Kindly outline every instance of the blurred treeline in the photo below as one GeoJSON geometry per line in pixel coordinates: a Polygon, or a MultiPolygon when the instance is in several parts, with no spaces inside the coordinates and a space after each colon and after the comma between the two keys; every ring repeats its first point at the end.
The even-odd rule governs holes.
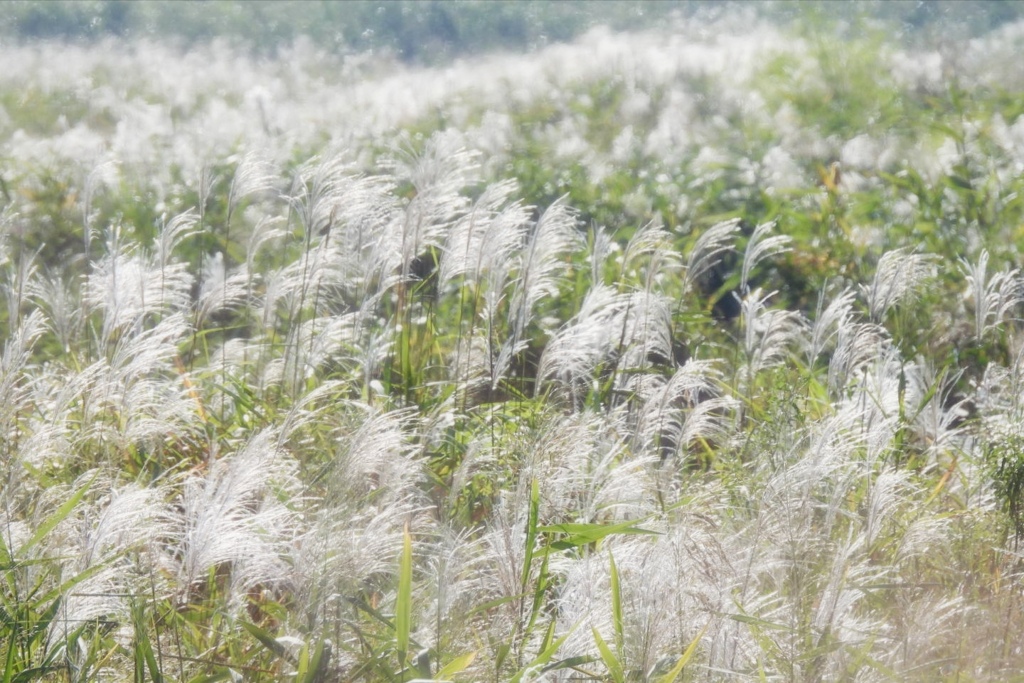
{"type": "Polygon", "coordinates": [[[405,62],[430,64],[480,52],[499,49],[519,51],[571,39],[599,23],[614,29],[634,29],[659,24],[671,17],[721,13],[742,7],[768,18],[789,21],[806,17],[846,20],[876,19],[888,22],[906,40],[943,34],[982,33],[1024,15],[1024,3],[1017,0],[860,0],[764,0],[756,3],[737,0],[458,0],[211,0],[184,2],[177,0],[6,0],[0,13],[0,37],[19,40],[56,39],[88,41],[112,37],[147,37],[176,40],[184,44],[220,37],[248,44],[257,51],[271,51],[303,34],[323,47],[344,52],[386,49],[405,62]]]}

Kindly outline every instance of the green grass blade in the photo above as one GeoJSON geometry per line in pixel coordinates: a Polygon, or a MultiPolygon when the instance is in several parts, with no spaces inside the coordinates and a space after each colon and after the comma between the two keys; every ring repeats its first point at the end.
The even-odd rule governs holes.
{"type": "Polygon", "coordinates": [[[706,625],[689,645],[672,670],[671,670],[663,676],[657,679],[656,683],[674,683],[683,669],[695,654],[697,647],[704,635],[708,627],[706,625]]]}
{"type": "Polygon", "coordinates": [[[52,514],[37,528],[35,532],[18,550],[18,554],[22,554],[40,542],[51,531],[68,516],[81,500],[91,485],[91,481],[85,484],[76,491],[52,514]]]}
{"type": "Polygon", "coordinates": [[[132,608],[132,618],[135,635],[133,646],[135,665],[134,679],[139,683],[145,683],[145,672],[148,667],[151,682],[156,683],[163,683],[163,679],[149,635],[146,623],[145,607],[136,603],[132,608]]]}
{"type": "Polygon", "coordinates": [[[395,631],[396,643],[400,664],[404,667],[406,662],[411,631],[412,597],[412,542],[407,524],[403,536],[403,548],[400,562],[398,591],[395,614],[395,631]]]}
{"type": "Polygon", "coordinates": [[[476,652],[470,652],[454,659],[436,673],[435,679],[444,680],[466,669],[474,660],[476,656],[476,652]]]}
{"type": "Polygon", "coordinates": [[[7,654],[5,660],[3,683],[11,683],[14,674],[16,649],[17,648],[18,632],[17,622],[14,622],[12,631],[8,635],[7,654]]]}
{"type": "Polygon", "coordinates": [[[539,487],[538,483],[535,479],[532,483],[530,505],[528,516],[526,532],[526,543],[520,584],[524,593],[528,584],[530,576],[530,570],[533,558],[536,538],[538,532],[539,502],[539,487]]]}
{"type": "Polygon", "coordinates": [[[596,628],[592,628],[593,636],[602,659],[612,679],[617,683],[624,683],[625,679],[621,662],[602,637],[596,628]]]}
{"type": "Polygon", "coordinates": [[[621,589],[619,577],[613,554],[609,550],[611,595],[612,603],[612,621],[615,637],[615,645],[618,652],[621,653],[623,649],[624,640],[621,589]]]}
{"type": "Polygon", "coordinates": [[[245,630],[258,640],[261,644],[280,658],[287,658],[288,654],[286,648],[283,646],[267,631],[254,624],[244,620],[240,620],[239,622],[245,630]]]}
{"type": "Polygon", "coordinates": [[[230,673],[226,668],[220,672],[212,674],[200,674],[188,680],[188,683],[218,683],[222,681],[230,679],[230,673]]]}
{"type": "Polygon", "coordinates": [[[532,662],[518,671],[511,680],[511,683],[520,683],[526,674],[548,663],[571,633],[576,629],[574,627],[568,630],[564,635],[553,641],[552,640],[555,625],[552,621],[544,640],[544,647],[541,652],[532,662]]]}

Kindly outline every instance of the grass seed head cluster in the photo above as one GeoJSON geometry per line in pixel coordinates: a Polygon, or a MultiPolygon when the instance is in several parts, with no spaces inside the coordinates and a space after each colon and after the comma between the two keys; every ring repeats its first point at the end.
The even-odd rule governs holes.
{"type": "Polygon", "coordinates": [[[898,48],[869,30],[845,39],[730,16],[641,35],[594,30],[575,42],[426,69],[331,55],[302,40],[267,60],[217,42],[184,52],[157,42],[4,45],[0,89],[2,354],[0,368],[0,666],[6,680],[579,680],[1008,680],[1024,667],[1022,592],[1024,340],[1021,336],[1022,114],[1010,93],[1022,82],[1017,23],[955,46],[898,48]]]}

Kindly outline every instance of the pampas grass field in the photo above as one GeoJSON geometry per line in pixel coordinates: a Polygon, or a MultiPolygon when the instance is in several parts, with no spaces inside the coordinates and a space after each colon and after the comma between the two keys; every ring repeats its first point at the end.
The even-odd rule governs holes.
{"type": "Polygon", "coordinates": [[[387,50],[342,52],[301,36],[263,52],[224,37],[186,44],[144,33],[120,39],[0,41],[0,512],[0,682],[34,681],[616,681],[1024,681],[1024,278],[1020,271],[1024,233],[1024,22],[1010,20],[969,33],[904,35],[885,19],[818,6],[778,22],[753,6],[659,18],[626,31],[597,26],[520,51],[488,51],[417,64],[387,50]]]}

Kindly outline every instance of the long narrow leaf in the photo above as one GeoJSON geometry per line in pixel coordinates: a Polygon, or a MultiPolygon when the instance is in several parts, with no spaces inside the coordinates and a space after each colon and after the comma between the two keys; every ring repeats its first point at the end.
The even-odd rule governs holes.
{"type": "Polygon", "coordinates": [[[454,659],[436,673],[435,679],[444,680],[466,669],[474,660],[476,656],[476,652],[469,652],[454,659]]]}
{"type": "Polygon", "coordinates": [[[657,680],[656,683],[674,683],[677,678],[683,669],[693,656],[699,643],[703,637],[708,627],[706,625],[689,645],[674,667],[668,672],[657,680]]]}
{"type": "Polygon", "coordinates": [[[18,550],[18,555],[23,554],[42,540],[51,531],[66,518],[81,500],[91,485],[92,481],[89,481],[72,494],[66,501],[37,528],[35,532],[18,550]]]}
{"type": "Polygon", "coordinates": [[[619,575],[615,562],[613,553],[609,552],[610,570],[610,576],[612,607],[612,623],[615,635],[615,644],[617,651],[621,654],[624,642],[621,590],[619,575]]]}
{"type": "Polygon", "coordinates": [[[608,671],[615,683],[624,683],[625,680],[621,663],[616,655],[604,640],[596,628],[592,628],[593,636],[599,652],[604,663],[608,671]]]}
{"type": "Polygon", "coordinates": [[[524,593],[526,592],[526,588],[530,577],[530,569],[534,553],[534,547],[538,531],[539,501],[539,487],[538,483],[535,479],[532,483],[530,505],[527,523],[525,552],[524,557],[520,584],[524,593]]]}
{"type": "Polygon", "coordinates": [[[567,631],[567,632],[556,640],[552,641],[555,624],[552,622],[545,637],[543,649],[532,662],[518,671],[511,680],[511,683],[519,683],[529,673],[542,669],[544,665],[548,663],[564,642],[575,629],[575,626],[567,631]]]}
{"type": "Polygon", "coordinates": [[[396,603],[395,620],[396,644],[401,666],[405,666],[407,658],[411,629],[412,599],[412,547],[411,538],[407,524],[404,531],[403,540],[403,548],[400,563],[398,593],[396,603]]]}

